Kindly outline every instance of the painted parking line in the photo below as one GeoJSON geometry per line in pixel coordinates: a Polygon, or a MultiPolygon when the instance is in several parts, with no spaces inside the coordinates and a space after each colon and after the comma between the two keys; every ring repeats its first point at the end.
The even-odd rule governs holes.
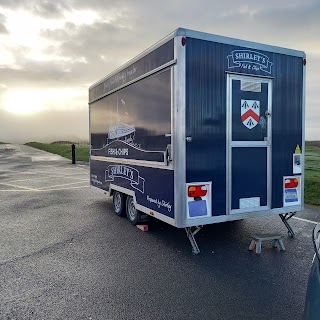
{"type": "Polygon", "coordinates": [[[24,189],[9,189],[5,190],[0,190],[0,194],[2,192],[38,192],[41,190],[33,189],[26,189],[28,190],[24,189]]]}
{"type": "MultiPolygon", "coordinates": [[[[37,191],[54,190],[58,187],[62,187],[85,183],[88,184],[89,180],[90,179],[83,179],[77,178],[78,181],[80,179],[81,181],[65,183],[64,184],[52,185],[45,187],[38,188],[34,188],[26,187],[10,183],[5,182],[1,182],[0,185],[7,186],[15,188],[15,189],[4,190],[0,190],[0,192],[3,191],[7,192],[14,191],[14,192],[21,191],[37,191]]],[[[9,181],[12,182],[17,182],[18,180],[16,181],[9,181]]],[[[31,179],[27,179],[25,180],[30,180],[31,179]]],[[[82,187],[86,187],[84,186],[79,186],[82,187]]],[[[24,180],[20,180],[23,181],[25,181],[24,180]]]]}
{"type": "Polygon", "coordinates": [[[47,178],[45,177],[52,178],[67,178],[80,179],[82,178],[77,178],[74,176],[81,176],[79,177],[87,176],[82,173],[74,174],[76,173],[72,174],[57,174],[51,173],[53,174],[47,173],[41,173],[42,177],[39,178],[47,178]]]}
{"type": "Polygon", "coordinates": [[[85,188],[90,188],[90,186],[88,185],[84,186],[77,186],[66,188],[59,188],[45,189],[37,190],[37,192],[55,191],[64,190],[78,189],[85,188]]]}
{"type": "Polygon", "coordinates": [[[0,169],[1,172],[6,172],[10,174],[12,173],[12,174],[14,173],[18,175],[23,174],[42,174],[51,175],[70,176],[75,175],[88,174],[89,171],[85,172],[71,172],[73,173],[68,172],[64,172],[60,170],[54,170],[56,171],[51,170],[45,171],[34,170],[22,171],[23,172],[12,170],[6,170],[0,169]]]}
{"type": "MultiPolygon", "coordinates": [[[[84,174],[89,172],[89,169],[85,168],[77,168],[73,169],[67,168],[63,168],[59,169],[59,168],[53,166],[53,167],[55,170],[53,171],[48,167],[49,170],[47,171],[30,170],[22,172],[24,174],[50,174],[49,171],[52,174],[67,175],[65,176],[75,175],[84,174]],[[76,169],[81,169],[79,170],[76,169]],[[74,170],[72,171],[69,170],[74,170]]],[[[0,172],[4,172],[11,173],[21,174],[21,172],[20,171],[7,169],[0,169],[0,172]]],[[[48,166],[44,166],[42,167],[46,167],[48,166]]]]}
{"type": "Polygon", "coordinates": [[[58,167],[53,165],[37,165],[37,167],[48,168],[61,169],[70,171],[71,170],[82,170],[89,171],[89,167],[84,165],[83,167],[78,166],[76,167],[65,167],[65,166],[61,168],[58,167]]]}
{"type": "MultiPolygon", "coordinates": [[[[15,180],[14,177],[18,175],[16,175],[11,173],[8,173],[8,178],[13,180],[9,181],[14,183],[17,182],[32,180],[36,180],[50,178],[58,178],[78,180],[86,180],[83,178],[89,174],[79,173],[67,174],[63,174],[59,173],[59,174],[44,172],[23,172],[23,174],[26,174],[30,176],[30,178],[21,179],[15,180]],[[42,175],[38,177],[34,177],[34,175],[42,175]]],[[[4,170],[0,170],[1,171],[6,171],[4,170]]]]}
{"type": "Polygon", "coordinates": [[[50,171],[52,172],[43,172],[35,171],[31,173],[33,174],[37,174],[42,175],[49,177],[58,177],[56,178],[63,177],[71,177],[79,175],[83,175],[85,174],[81,172],[77,173],[67,174],[61,173],[61,171],[55,172],[57,173],[50,171]]]}
{"type": "Polygon", "coordinates": [[[14,170],[0,169],[0,172],[11,172],[18,173],[16,172],[18,171],[14,170]]]}
{"type": "Polygon", "coordinates": [[[38,189],[25,187],[11,184],[7,183],[0,183],[0,185],[8,186],[16,188],[19,188],[31,191],[38,191],[38,189]]]}
{"type": "Polygon", "coordinates": [[[70,172],[83,171],[80,167],[78,171],[78,168],[72,168],[65,166],[60,166],[62,167],[56,166],[30,166],[29,169],[32,170],[39,170],[52,171],[56,172],[57,171],[70,172]]]}
{"type": "Polygon", "coordinates": [[[33,192],[37,193],[51,191],[67,190],[78,189],[85,188],[89,188],[90,186],[88,185],[86,186],[75,186],[67,188],[60,188],[42,189],[18,189],[4,190],[0,190],[0,194],[2,192],[33,192]]]}
{"type": "MultiPolygon", "coordinates": [[[[56,178],[67,178],[62,176],[61,177],[57,176],[52,176],[48,175],[46,176],[35,178],[22,179],[10,181],[11,182],[13,183],[18,182],[22,182],[32,180],[41,180],[43,179],[55,177],[56,178]]],[[[89,181],[89,178],[87,179],[71,177],[66,177],[68,178],[75,179],[73,180],[89,181]]]]}
{"type": "MultiPolygon", "coordinates": [[[[22,172],[20,172],[16,170],[10,170],[0,169],[0,172],[2,172],[12,175],[16,175],[21,174],[21,173],[22,172]]],[[[39,173],[35,172],[23,171],[22,174],[37,174],[39,173]]]]}
{"type": "Polygon", "coordinates": [[[310,220],[298,217],[291,217],[294,219],[299,220],[305,222],[306,222],[317,225],[318,224],[320,223],[318,222],[317,222],[310,220]]]}
{"type": "Polygon", "coordinates": [[[81,181],[70,183],[68,183],[56,185],[49,186],[47,187],[39,188],[36,190],[46,190],[50,188],[54,188],[62,186],[66,186],[70,185],[79,184],[86,182],[88,185],[89,180],[85,179],[87,180],[81,181]]]}

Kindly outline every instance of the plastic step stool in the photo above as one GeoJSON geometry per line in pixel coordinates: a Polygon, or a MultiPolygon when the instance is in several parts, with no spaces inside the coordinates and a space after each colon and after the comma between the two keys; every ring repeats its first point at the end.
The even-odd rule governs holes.
{"type": "Polygon", "coordinates": [[[256,249],[256,254],[260,254],[261,252],[261,246],[263,241],[271,241],[273,247],[277,248],[278,246],[280,251],[285,251],[285,248],[283,242],[283,237],[282,235],[274,234],[257,234],[253,236],[252,235],[252,240],[248,250],[253,251],[255,247],[256,249]]]}

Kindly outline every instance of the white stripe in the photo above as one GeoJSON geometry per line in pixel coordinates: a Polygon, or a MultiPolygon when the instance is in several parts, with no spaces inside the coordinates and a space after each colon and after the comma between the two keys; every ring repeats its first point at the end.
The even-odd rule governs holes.
{"type": "Polygon", "coordinates": [[[84,180],[86,181],[81,181],[72,183],[69,183],[57,185],[47,186],[49,187],[38,188],[38,190],[50,190],[50,189],[62,186],[66,186],[71,185],[84,183],[87,182],[85,183],[89,184],[89,180],[84,180]]]}
{"type": "MultiPolygon", "coordinates": [[[[33,180],[39,180],[47,178],[51,178],[56,177],[58,179],[63,177],[55,176],[43,176],[45,177],[34,178],[22,179],[10,181],[8,182],[13,182],[13,183],[26,181],[33,180]]],[[[89,177],[88,179],[79,178],[69,177],[67,179],[79,180],[84,181],[89,181],[89,177]]]]}
{"type": "Polygon", "coordinates": [[[314,224],[316,224],[316,225],[320,223],[306,219],[298,217],[293,217],[291,218],[306,222],[314,224]]]}
{"type": "Polygon", "coordinates": [[[43,192],[50,191],[67,190],[76,189],[85,188],[89,188],[90,186],[86,185],[88,186],[80,186],[65,188],[59,188],[45,189],[41,190],[37,189],[28,189],[14,190],[16,189],[8,190],[0,190],[0,194],[2,192],[43,192]]]}
{"type": "Polygon", "coordinates": [[[0,183],[0,185],[9,186],[11,187],[24,189],[32,191],[37,191],[37,189],[33,188],[31,188],[20,186],[7,183],[0,183]]]}
{"type": "Polygon", "coordinates": [[[68,177],[76,175],[80,175],[87,174],[89,170],[85,170],[88,171],[84,173],[82,172],[65,173],[61,173],[61,170],[55,172],[39,171],[35,171],[29,172],[31,171],[25,171],[21,172],[10,170],[1,170],[0,168],[0,172],[5,172],[9,174],[13,173],[11,174],[17,175],[17,176],[22,174],[39,175],[44,175],[48,177],[68,177]]]}
{"type": "Polygon", "coordinates": [[[39,190],[35,190],[37,189],[34,190],[30,189],[31,190],[22,189],[18,190],[14,189],[10,190],[0,190],[0,194],[2,192],[39,192],[39,190]]]}
{"type": "Polygon", "coordinates": [[[88,185],[86,186],[78,186],[66,188],[56,188],[48,189],[38,190],[38,192],[54,191],[63,190],[79,189],[82,188],[89,188],[90,186],[88,185]]]}

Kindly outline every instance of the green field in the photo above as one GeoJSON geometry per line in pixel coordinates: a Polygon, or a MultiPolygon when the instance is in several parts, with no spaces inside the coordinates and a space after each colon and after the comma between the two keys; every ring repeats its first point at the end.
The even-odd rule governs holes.
{"type": "MultiPolygon", "coordinates": [[[[27,142],[26,145],[42,150],[55,154],[57,154],[61,156],[66,158],[71,159],[72,156],[71,151],[71,145],[53,143],[49,144],[42,143],[36,142],[27,142]]],[[[87,146],[77,146],[76,144],[76,161],[83,161],[88,162],[89,160],[89,147],[87,146]]]]}
{"type": "Polygon", "coordinates": [[[313,141],[309,140],[311,141],[306,141],[305,144],[307,146],[311,146],[320,148],[320,141],[316,140],[317,141],[313,141]]]}
{"type": "MultiPolygon", "coordinates": [[[[305,163],[305,203],[310,204],[316,205],[320,205],[320,147],[310,146],[306,146],[305,163]]],[[[60,155],[66,158],[71,159],[71,145],[65,145],[56,143],[48,144],[41,143],[35,142],[30,142],[25,145],[60,155]]],[[[76,146],[76,161],[89,161],[89,147],[76,146]]]]}
{"type": "Polygon", "coordinates": [[[305,203],[316,205],[320,205],[320,148],[312,146],[307,146],[305,156],[305,203]]]}

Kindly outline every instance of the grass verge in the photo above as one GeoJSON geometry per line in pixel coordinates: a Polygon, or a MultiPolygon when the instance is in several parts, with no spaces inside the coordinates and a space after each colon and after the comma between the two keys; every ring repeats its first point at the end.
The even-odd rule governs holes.
{"type": "MultiPolygon", "coordinates": [[[[71,145],[65,145],[53,143],[52,144],[48,144],[36,142],[27,142],[26,145],[42,150],[55,154],[57,154],[61,156],[66,158],[71,159],[72,156],[71,151],[71,145]]],[[[76,155],[76,161],[83,161],[88,162],[89,160],[89,147],[79,146],[76,145],[75,153],[76,155]]]]}
{"type": "Polygon", "coordinates": [[[307,146],[305,156],[305,203],[315,205],[320,205],[320,148],[312,146],[307,146]]]}

